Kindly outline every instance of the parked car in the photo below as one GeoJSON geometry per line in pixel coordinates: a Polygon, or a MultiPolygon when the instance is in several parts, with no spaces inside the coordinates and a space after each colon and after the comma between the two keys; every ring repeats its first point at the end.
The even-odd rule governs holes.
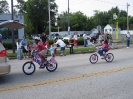
{"type": "Polygon", "coordinates": [[[73,36],[70,35],[66,35],[68,36],[63,37],[63,40],[68,40],[71,39],[69,38],[73,36]]]}
{"type": "Polygon", "coordinates": [[[91,33],[89,36],[91,41],[95,43],[97,40],[99,36],[99,33],[91,33]]]}
{"type": "Polygon", "coordinates": [[[54,39],[57,38],[62,39],[61,35],[58,34],[58,33],[54,33],[50,35],[50,39],[54,39]]]}
{"type": "MultiPolygon", "coordinates": [[[[0,45],[0,75],[6,74],[10,72],[11,68],[9,62],[8,64],[7,52],[3,45],[2,44],[1,42],[0,45]]],[[[4,28],[17,29],[23,28],[25,25],[24,24],[13,20],[8,20],[10,21],[5,21],[0,23],[0,28],[4,28]]]]}

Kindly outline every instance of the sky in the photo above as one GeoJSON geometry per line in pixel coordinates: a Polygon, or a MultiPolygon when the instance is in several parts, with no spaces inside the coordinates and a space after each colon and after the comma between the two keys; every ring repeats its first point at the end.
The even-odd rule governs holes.
{"type": "MultiPolygon", "coordinates": [[[[85,15],[89,17],[94,15],[94,10],[103,11],[107,11],[111,9],[113,7],[119,6],[117,7],[121,10],[123,10],[127,11],[127,3],[131,5],[129,6],[128,7],[128,14],[132,16],[133,16],[133,0],[69,0],[69,7],[70,11],[68,12],[72,13],[71,12],[73,13],[79,11],[80,11],[85,14],[85,15]]],[[[68,11],[68,0],[55,0],[55,1],[58,6],[58,12],[59,14],[63,12],[64,11],[68,11]]],[[[7,0],[9,4],[10,7],[11,4],[11,0],[7,0]]],[[[16,1],[18,0],[14,0],[14,4],[18,4],[17,3],[16,1]]]]}

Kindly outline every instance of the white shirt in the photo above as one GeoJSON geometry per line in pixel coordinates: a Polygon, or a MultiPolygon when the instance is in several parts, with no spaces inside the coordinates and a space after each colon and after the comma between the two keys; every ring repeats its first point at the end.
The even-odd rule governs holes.
{"type": "Polygon", "coordinates": [[[59,38],[55,44],[61,45],[59,46],[61,47],[65,47],[67,45],[60,39],[59,38]]]}
{"type": "Polygon", "coordinates": [[[130,37],[130,34],[127,33],[126,36],[129,37],[130,37]]]}
{"type": "Polygon", "coordinates": [[[87,35],[85,34],[83,34],[83,38],[86,39],[87,39],[87,35]]]}
{"type": "Polygon", "coordinates": [[[21,48],[21,43],[16,42],[17,50],[21,48]]]}
{"type": "Polygon", "coordinates": [[[76,35],[74,35],[74,40],[78,40],[78,36],[76,35]]]}

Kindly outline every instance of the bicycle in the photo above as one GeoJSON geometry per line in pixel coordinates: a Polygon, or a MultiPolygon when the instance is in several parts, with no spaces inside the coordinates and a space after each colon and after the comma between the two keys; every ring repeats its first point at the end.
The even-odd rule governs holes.
{"type": "Polygon", "coordinates": [[[57,62],[54,57],[56,56],[52,55],[50,59],[48,61],[46,56],[45,58],[41,57],[42,56],[38,53],[40,52],[35,51],[32,53],[31,60],[32,61],[28,61],[24,63],[22,68],[23,72],[27,75],[32,75],[35,71],[36,67],[34,63],[35,62],[39,64],[40,66],[44,66],[44,69],[46,66],[46,69],[50,72],[54,72],[57,68],[57,64],[58,66],[57,62]]]}
{"type": "MultiPolygon", "coordinates": [[[[98,60],[98,51],[102,49],[98,47],[95,48],[97,49],[95,53],[91,55],[89,59],[92,64],[95,64],[98,60]]],[[[108,62],[112,62],[114,58],[114,55],[112,53],[108,53],[104,51],[103,54],[104,52],[104,57],[101,59],[104,59],[108,62]]]]}

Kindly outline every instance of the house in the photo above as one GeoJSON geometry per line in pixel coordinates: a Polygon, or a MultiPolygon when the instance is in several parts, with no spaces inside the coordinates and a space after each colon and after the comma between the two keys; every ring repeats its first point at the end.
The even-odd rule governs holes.
{"type": "MultiPolygon", "coordinates": [[[[105,33],[108,32],[106,33],[116,34],[116,26],[115,25],[111,25],[107,24],[104,28],[104,33],[105,33]]],[[[118,34],[120,34],[121,29],[119,27],[118,30],[118,34]]]]}

